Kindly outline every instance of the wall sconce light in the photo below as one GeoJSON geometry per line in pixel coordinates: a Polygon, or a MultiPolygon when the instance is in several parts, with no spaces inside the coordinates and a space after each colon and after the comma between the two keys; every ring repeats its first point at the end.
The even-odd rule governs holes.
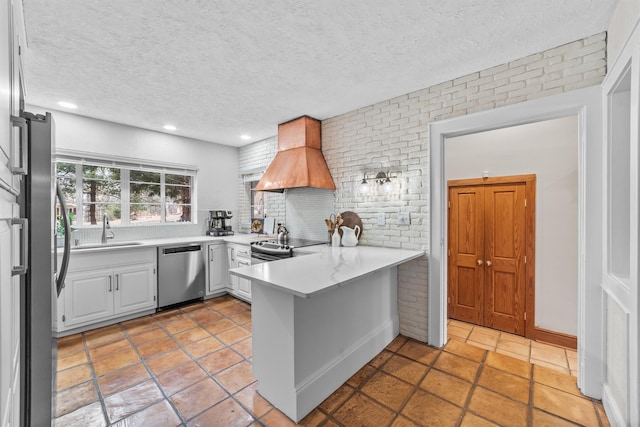
{"type": "MultiPolygon", "coordinates": [[[[391,179],[396,177],[391,175],[390,171],[386,172],[380,171],[372,178],[378,185],[385,194],[390,194],[394,189],[394,185],[391,179]]],[[[369,194],[372,190],[368,181],[367,180],[367,173],[365,172],[362,180],[359,186],[359,194],[364,195],[369,194]]]]}

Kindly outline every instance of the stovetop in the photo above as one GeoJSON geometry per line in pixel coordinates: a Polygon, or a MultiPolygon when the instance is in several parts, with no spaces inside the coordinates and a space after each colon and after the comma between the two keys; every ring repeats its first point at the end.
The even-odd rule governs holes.
{"type": "Polygon", "coordinates": [[[297,238],[290,238],[284,243],[278,243],[277,240],[263,240],[250,243],[252,251],[256,251],[261,252],[275,254],[290,254],[293,249],[296,248],[321,244],[326,242],[297,238]]]}

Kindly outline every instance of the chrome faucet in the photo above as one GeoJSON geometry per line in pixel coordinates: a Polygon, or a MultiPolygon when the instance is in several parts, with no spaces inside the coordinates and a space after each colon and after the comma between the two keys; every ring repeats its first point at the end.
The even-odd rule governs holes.
{"type": "Polygon", "coordinates": [[[102,218],[102,231],[101,242],[102,244],[106,244],[108,240],[109,239],[113,239],[115,238],[115,234],[111,231],[109,231],[110,235],[107,235],[107,229],[110,229],[110,226],[107,213],[106,215],[105,213],[102,218]]]}

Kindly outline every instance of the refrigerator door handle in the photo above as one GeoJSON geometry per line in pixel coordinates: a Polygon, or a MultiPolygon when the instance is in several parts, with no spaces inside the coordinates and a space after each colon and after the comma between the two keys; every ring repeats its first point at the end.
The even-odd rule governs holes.
{"type": "Polygon", "coordinates": [[[61,267],[56,279],[56,288],[57,296],[59,297],[63,287],[67,272],[70,254],[70,235],[71,231],[67,211],[66,205],[62,191],[56,182],[56,195],[60,202],[63,221],[64,223],[65,234],[64,249],[61,267]]]}
{"type": "Polygon", "coordinates": [[[21,253],[22,263],[19,265],[12,268],[12,275],[19,275],[26,274],[28,269],[29,247],[28,248],[29,228],[29,223],[28,219],[24,218],[12,218],[12,225],[21,225],[21,253]]]}
{"type": "Polygon", "coordinates": [[[28,265],[29,251],[28,244],[29,224],[28,219],[24,218],[0,218],[0,221],[7,221],[11,226],[16,225],[21,225],[21,235],[20,241],[21,249],[21,263],[11,268],[12,275],[19,275],[26,274],[28,269],[28,265]]]}
{"type": "Polygon", "coordinates": [[[9,163],[10,169],[13,174],[20,175],[27,175],[28,171],[28,153],[27,148],[29,137],[29,130],[26,119],[20,117],[12,116],[10,119],[13,126],[19,128],[22,133],[20,140],[21,156],[21,161],[19,166],[16,166],[15,162],[17,149],[12,140],[11,147],[11,159],[9,163]]]}

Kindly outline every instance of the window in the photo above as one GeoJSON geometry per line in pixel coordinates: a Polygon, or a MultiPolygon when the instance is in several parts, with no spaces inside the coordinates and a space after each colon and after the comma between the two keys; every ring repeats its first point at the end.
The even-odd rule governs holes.
{"type": "Polygon", "coordinates": [[[107,215],[111,224],[130,225],[183,223],[195,222],[192,217],[194,184],[196,171],[192,169],[175,170],[170,168],[152,165],[137,165],[124,163],[78,159],[68,159],[60,157],[56,164],[57,178],[68,205],[75,207],[76,215],[74,223],[76,226],[101,224],[103,215],[107,215]]]}
{"type": "Polygon", "coordinates": [[[260,181],[254,180],[256,181],[250,181],[250,195],[251,227],[251,231],[258,232],[262,232],[264,222],[265,214],[265,207],[267,196],[266,192],[258,191],[254,190],[259,182],[260,181]]]}

